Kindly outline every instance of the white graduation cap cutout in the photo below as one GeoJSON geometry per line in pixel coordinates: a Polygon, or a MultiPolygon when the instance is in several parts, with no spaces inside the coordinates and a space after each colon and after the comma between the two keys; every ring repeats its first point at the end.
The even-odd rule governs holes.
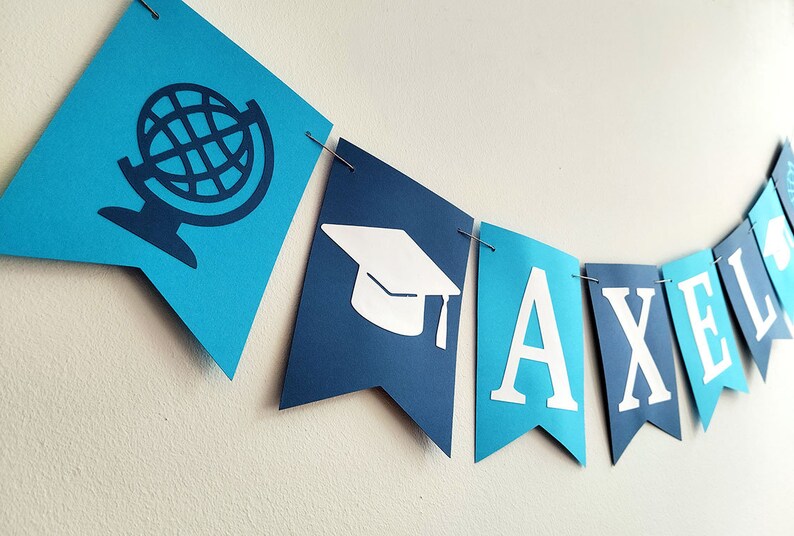
{"type": "Polygon", "coordinates": [[[447,311],[449,297],[459,295],[461,291],[403,229],[395,229],[333,224],[322,224],[321,229],[359,265],[353,289],[351,303],[354,309],[368,321],[392,333],[407,336],[421,335],[424,326],[425,298],[429,296],[441,296],[443,300],[436,336],[436,347],[446,350],[447,328],[447,311]]]}
{"type": "Polygon", "coordinates": [[[783,215],[769,220],[766,233],[763,251],[764,257],[772,256],[778,270],[782,271],[786,269],[791,259],[791,247],[794,247],[794,236],[793,238],[783,215]]]}

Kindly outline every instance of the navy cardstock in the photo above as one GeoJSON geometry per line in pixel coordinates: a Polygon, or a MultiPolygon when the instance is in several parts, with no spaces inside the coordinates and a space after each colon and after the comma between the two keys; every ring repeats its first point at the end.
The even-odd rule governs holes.
{"type": "Polygon", "coordinates": [[[382,387],[447,455],[451,455],[451,446],[457,341],[461,301],[471,240],[457,230],[472,232],[473,218],[413,180],[347,141],[340,139],[336,152],[354,166],[354,172],[337,160],[333,164],[313,241],[291,347],[280,407],[284,409],[372,387],[382,387]],[[447,308],[446,349],[438,348],[436,338],[443,302],[441,296],[426,296],[424,326],[420,335],[403,336],[377,326],[358,313],[351,304],[351,297],[359,266],[321,227],[325,224],[403,230],[457,287],[461,293],[449,297],[447,308]]]}
{"type": "Polygon", "coordinates": [[[751,354],[763,378],[766,379],[772,343],[773,339],[789,339],[791,336],[785,322],[779,302],[767,272],[756,240],[753,236],[750,221],[746,219],[730,235],[714,248],[714,257],[721,259],[717,264],[720,277],[731,305],[751,354]],[[771,324],[759,330],[754,323],[747,303],[741,289],[736,269],[731,263],[741,262],[745,276],[761,319],[776,318],[771,324]]]}
{"type": "Polygon", "coordinates": [[[772,175],[782,205],[790,225],[794,226],[794,152],[792,152],[790,141],[786,140],[773,170],[772,175]]]}
{"type": "Polygon", "coordinates": [[[657,266],[616,264],[586,264],[586,275],[599,281],[589,281],[590,295],[595,319],[600,350],[604,382],[606,390],[613,465],[617,462],[634,436],[646,421],[680,440],[681,436],[677,389],[672,348],[672,336],[664,291],[658,282],[659,276],[657,266]],[[624,300],[631,313],[633,324],[639,324],[643,301],[636,291],[640,288],[653,290],[654,294],[649,299],[647,325],[643,339],[670,396],[669,400],[649,404],[651,389],[642,370],[638,368],[632,394],[639,402],[638,408],[623,411],[619,410],[628,381],[633,350],[628,337],[620,323],[613,307],[603,293],[605,288],[624,288],[629,290],[624,300]]]}

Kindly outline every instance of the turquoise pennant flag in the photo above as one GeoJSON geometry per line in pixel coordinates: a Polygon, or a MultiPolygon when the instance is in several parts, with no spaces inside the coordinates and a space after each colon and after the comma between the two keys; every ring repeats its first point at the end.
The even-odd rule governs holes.
{"type": "Polygon", "coordinates": [[[156,21],[140,2],[132,3],[71,92],[0,200],[0,254],[127,266],[140,268],[229,378],[233,376],[260,301],[289,224],[322,149],[305,135],[306,130],[324,142],[332,125],[287,86],[180,0],[149,0],[160,16],[156,21]]]}
{"type": "Polygon", "coordinates": [[[662,269],[668,301],[679,346],[704,430],[708,428],[720,395],[724,387],[744,392],[748,391],[731,325],[726,303],[715,266],[712,250],[706,249],[681,259],[663,265],[662,269]]]}
{"type": "Polygon", "coordinates": [[[582,292],[579,278],[579,261],[574,257],[537,241],[491,224],[482,223],[479,239],[495,247],[494,251],[482,247],[479,255],[475,461],[480,461],[537,426],[542,427],[561,443],[583,466],[586,462],[584,408],[582,292]]]}
{"type": "Polygon", "coordinates": [[[792,249],[794,245],[794,236],[785,215],[773,181],[769,180],[761,194],[749,213],[749,217],[755,237],[762,255],[766,268],[782,307],[789,314],[794,312],[794,262],[792,262],[792,249]]]}

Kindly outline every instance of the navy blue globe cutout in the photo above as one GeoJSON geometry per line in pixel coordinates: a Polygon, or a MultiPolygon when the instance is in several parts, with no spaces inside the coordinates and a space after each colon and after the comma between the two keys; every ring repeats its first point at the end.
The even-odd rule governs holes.
{"type": "Polygon", "coordinates": [[[137,140],[142,163],[134,166],[127,156],[119,160],[118,165],[127,181],[145,203],[139,211],[121,207],[106,207],[99,210],[98,214],[137,236],[194,269],[198,266],[196,256],[188,245],[177,233],[181,224],[200,226],[222,226],[238,221],[252,212],[264,198],[271,182],[274,164],[272,137],[265,116],[256,101],[248,100],[247,109],[240,111],[226,98],[215,90],[193,83],[179,83],[166,86],[153,93],[145,102],[138,117],[137,140]],[[243,201],[227,207],[223,204],[238,195],[247,196],[243,201]],[[263,162],[261,176],[253,169],[255,158],[263,162]],[[166,196],[161,189],[153,188],[154,183],[165,189],[166,196]]]}

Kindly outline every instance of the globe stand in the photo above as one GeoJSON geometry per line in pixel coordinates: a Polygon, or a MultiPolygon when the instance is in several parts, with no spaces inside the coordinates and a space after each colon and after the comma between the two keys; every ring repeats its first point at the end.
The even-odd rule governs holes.
{"type": "Polygon", "coordinates": [[[164,203],[152,200],[145,202],[140,212],[120,207],[105,207],[98,211],[100,215],[153,245],[194,269],[197,268],[197,259],[190,247],[176,234],[181,223],[177,213],[164,203]]]}

